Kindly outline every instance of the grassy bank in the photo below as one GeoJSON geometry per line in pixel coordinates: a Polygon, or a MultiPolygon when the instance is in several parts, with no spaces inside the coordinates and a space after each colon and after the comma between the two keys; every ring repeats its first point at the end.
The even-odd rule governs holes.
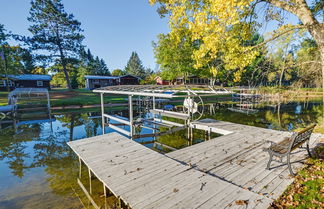
{"type": "MultiPolygon", "coordinates": [[[[51,105],[53,107],[71,106],[75,105],[80,106],[89,105],[100,104],[100,98],[99,94],[93,92],[88,90],[80,89],[72,90],[70,91],[66,89],[55,89],[50,91],[51,105]]],[[[121,96],[117,95],[105,95],[104,100],[105,104],[112,103],[125,103],[125,101],[126,97],[121,96]]],[[[7,105],[8,103],[8,92],[0,92],[0,105],[7,105]]],[[[41,101],[38,102],[41,103],[41,101]]]]}
{"type": "MultiPolygon", "coordinates": [[[[78,105],[82,106],[87,105],[100,104],[100,95],[91,91],[82,89],[78,89],[70,91],[65,89],[57,89],[55,90],[50,91],[51,103],[52,107],[69,106],[74,105],[78,105]]],[[[112,103],[125,103],[126,99],[126,97],[118,95],[105,95],[104,100],[105,104],[112,103]]]]}
{"type": "Polygon", "coordinates": [[[263,94],[279,94],[283,96],[316,96],[320,97],[323,95],[322,88],[305,88],[287,87],[282,87],[280,88],[275,86],[273,87],[262,87],[258,88],[259,92],[263,94]]]}
{"type": "MultiPolygon", "coordinates": [[[[54,89],[50,91],[51,103],[52,107],[77,106],[96,105],[100,104],[100,98],[99,94],[94,93],[91,91],[83,89],[68,90],[66,89],[54,89]]],[[[260,93],[267,94],[275,94],[280,93],[284,97],[298,100],[299,99],[311,98],[313,99],[318,98],[321,102],[322,94],[322,89],[317,89],[303,88],[295,89],[291,87],[289,88],[267,87],[260,87],[260,93]]],[[[114,103],[126,103],[126,96],[114,95],[106,95],[104,98],[105,104],[114,103]]],[[[229,96],[217,95],[214,97],[208,97],[204,98],[205,101],[210,102],[219,102],[223,100],[229,96]]],[[[0,92],[0,105],[8,105],[8,92],[0,92]]],[[[183,100],[179,101],[179,105],[183,103],[183,100]]],[[[171,99],[173,100],[177,100],[179,99],[171,99]]],[[[38,102],[41,103],[41,101],[38,102]]]]}
{"type": "Polygon", "coordinates": [[[324,163],[323,159],[309,159],[307,163],[306,167],[299,172],[294,181],[288,188],[280,198],[274,202],[270,208],[275,209],[289,208],[293,209],[297,208],[301,209],[306,208],[324,208],[324,198],[323,194],[324,182],[323,175],[324,177],[324,163]]]}

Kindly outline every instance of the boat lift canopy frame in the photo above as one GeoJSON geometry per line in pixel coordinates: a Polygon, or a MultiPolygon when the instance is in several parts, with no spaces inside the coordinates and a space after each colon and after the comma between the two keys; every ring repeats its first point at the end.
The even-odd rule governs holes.
{"type": "MultiPolygon", "coordinates": [[[[135,134],[134,133],[133,103],[132,96],[147,96],[152,97],[153,106],[153,110],[158,110],[158,114],[163,115],[165,111],[161,110],[155,108],[155,97],[164,98],[184,98],[205,97],[210,96],[232,94],[232,92],[220,87],[221,88],[216,88],[212,86],[192,85],[189,86],[169,85],[120,85],[118,86],[112,86],[104,87],[93,90],[96,93],[100,93],[101,101],[102,127],[102,134],[106,133],[105,132],[105,127],[108,126],[113,129],[130,137],[133,139],[135,134]],[[115,116],[109,115],[105,113],[104,104],[104,94],[128,95],[129,121],[115,116]],[[112,124],[106,123],[106,119],[114,120],[122,124],[130,126],[130,131],[125,130],[112,124]]],[[[182,114],[186,124],[177,124],[183,126],[189,125],[190,121],[191,113],[189,109],[188,113],[182,113],[174,112],[174,114],[182,114]]],[[[173,112],[167,111],[169,115],[173,112]]],[[[163,120],[160,121],[163,123],[163,120]]]]}

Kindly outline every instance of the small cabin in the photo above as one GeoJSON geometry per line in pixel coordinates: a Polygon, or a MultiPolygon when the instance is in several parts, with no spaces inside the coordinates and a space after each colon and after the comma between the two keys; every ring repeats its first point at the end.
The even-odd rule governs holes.
{"type": "Polygon", "coordinates": [[[85,76],[86,82],[86,86],[85,84],[86,89],[94,89],[108,86],[123,85],[138,85],[140,81],[140,78],[137,77],[132,75],[116,76],[103,76],[91,75],[87,75],[85,76]]]}
{"type": "Polygon", "coordinates": [[[16,88],[45,88],[50,89],[50,82],[53,78],[49,75],[28,74],[23,74],[21,75],[8,75],[8,79],[5,75],[0,75],[0,91],[6,91],[9,86],[9,90],[13,90],[16,88]]]}
{"type": "Polygon", "coordinates": [[[85,76],[86,82],[86,86],[85,84],[86,89],[94,89],[108,86],[112,86],[117,85],[117,77],[113,76],[99,76],[91,75],[87,75],[85,76]]]}
{"type": "Polygon", "coordinates": [[[118,83],[118,85],[137,85],[139,84],[141,79],[138,77],[131,75],[125,75],[123,76],[119,76],[118,83]]]}

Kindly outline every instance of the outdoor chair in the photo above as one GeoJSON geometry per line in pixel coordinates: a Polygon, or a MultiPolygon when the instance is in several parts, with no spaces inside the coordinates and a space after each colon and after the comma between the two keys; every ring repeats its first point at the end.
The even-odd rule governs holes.
{"type": "Polygon", "coordinates": [[[279,157],[282,162],[282,158],[286,156],[287,158],[287,164],[291,175],[295,176],[297,174],[293,172],[293,171],[290,160],[290,157],[292,153],[292,151],[300,147],[306,142],[306,148],[309,156],[312,157],[309,147],[309,143],[310,137],[316,125],[317,124],[314,124],[304,129],[299,132],[294,133],[291,137],[286,137],[281,142],[277,143],[270,141],[266,141],[270,143],[271,143],[270,147],[266,149],[268,152],[270,157],[266,169],[270,170],[270,165],[273,159],[273,156],[279,157]]]}

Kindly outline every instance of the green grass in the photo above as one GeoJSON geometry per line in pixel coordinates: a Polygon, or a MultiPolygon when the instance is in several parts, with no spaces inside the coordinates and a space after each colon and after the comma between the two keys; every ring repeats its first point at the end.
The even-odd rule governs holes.
{"type": "MultiPolygon", "coordinates": [[[[88,105],[100,104],[100,96],[98,95],[90,95],[86,96],[84,95],[80,95],[80,96],[64,99],[51,99],[51,106],[54,107],[68,106],[77,105],[83,106],[88,105]]],[[[104,98],[104,102],[105,104],[112,103],[124,103],[128,102],[124,98],[120,97],[106,96],[104,98]]]]}
{"type": "MultiPolygon", "coordinates": [[[[51,106],[54,107],[68,106],[75,105],[82,106],[89,105],[100,104],[100,95],[91,91],[83,89],[78,89],[70,91],[67,89],[55,89],[50,91],[51,99],[51,106]],[[60,94],[64,95],[68,95],[70,94],[72,95],[67,97],[61,98],[54,98],[61,95],[60,94]]],[[[118,95],[105,95],[104,100],[105,104],[112,103],[124,103],[128,102],[125,99],[126,97],[118,95]]],[[[1,91],[0,94],[0,105],[7,105],[8,103],[8,92],[5,92],[1,91]]],[[[28,104],[28,101],[18,101],[20,105],[21,104],[28,104]]],[[[35,101],[38,103],[46,103],[45,99],[44,101],[35,101]]]]}
{"type": "Polygon", "coordinates": [[[307,162],[307,166],[299,172],[294,181],[288,188],[280,198],[274,202],[271,208],[296,208],[300,209],[307,208],[323,208],[324,204],[324,198],[323,194],[324,182],[323,175],[324,177],[324,161],[321,159],[309,159],[307,162]]]}

